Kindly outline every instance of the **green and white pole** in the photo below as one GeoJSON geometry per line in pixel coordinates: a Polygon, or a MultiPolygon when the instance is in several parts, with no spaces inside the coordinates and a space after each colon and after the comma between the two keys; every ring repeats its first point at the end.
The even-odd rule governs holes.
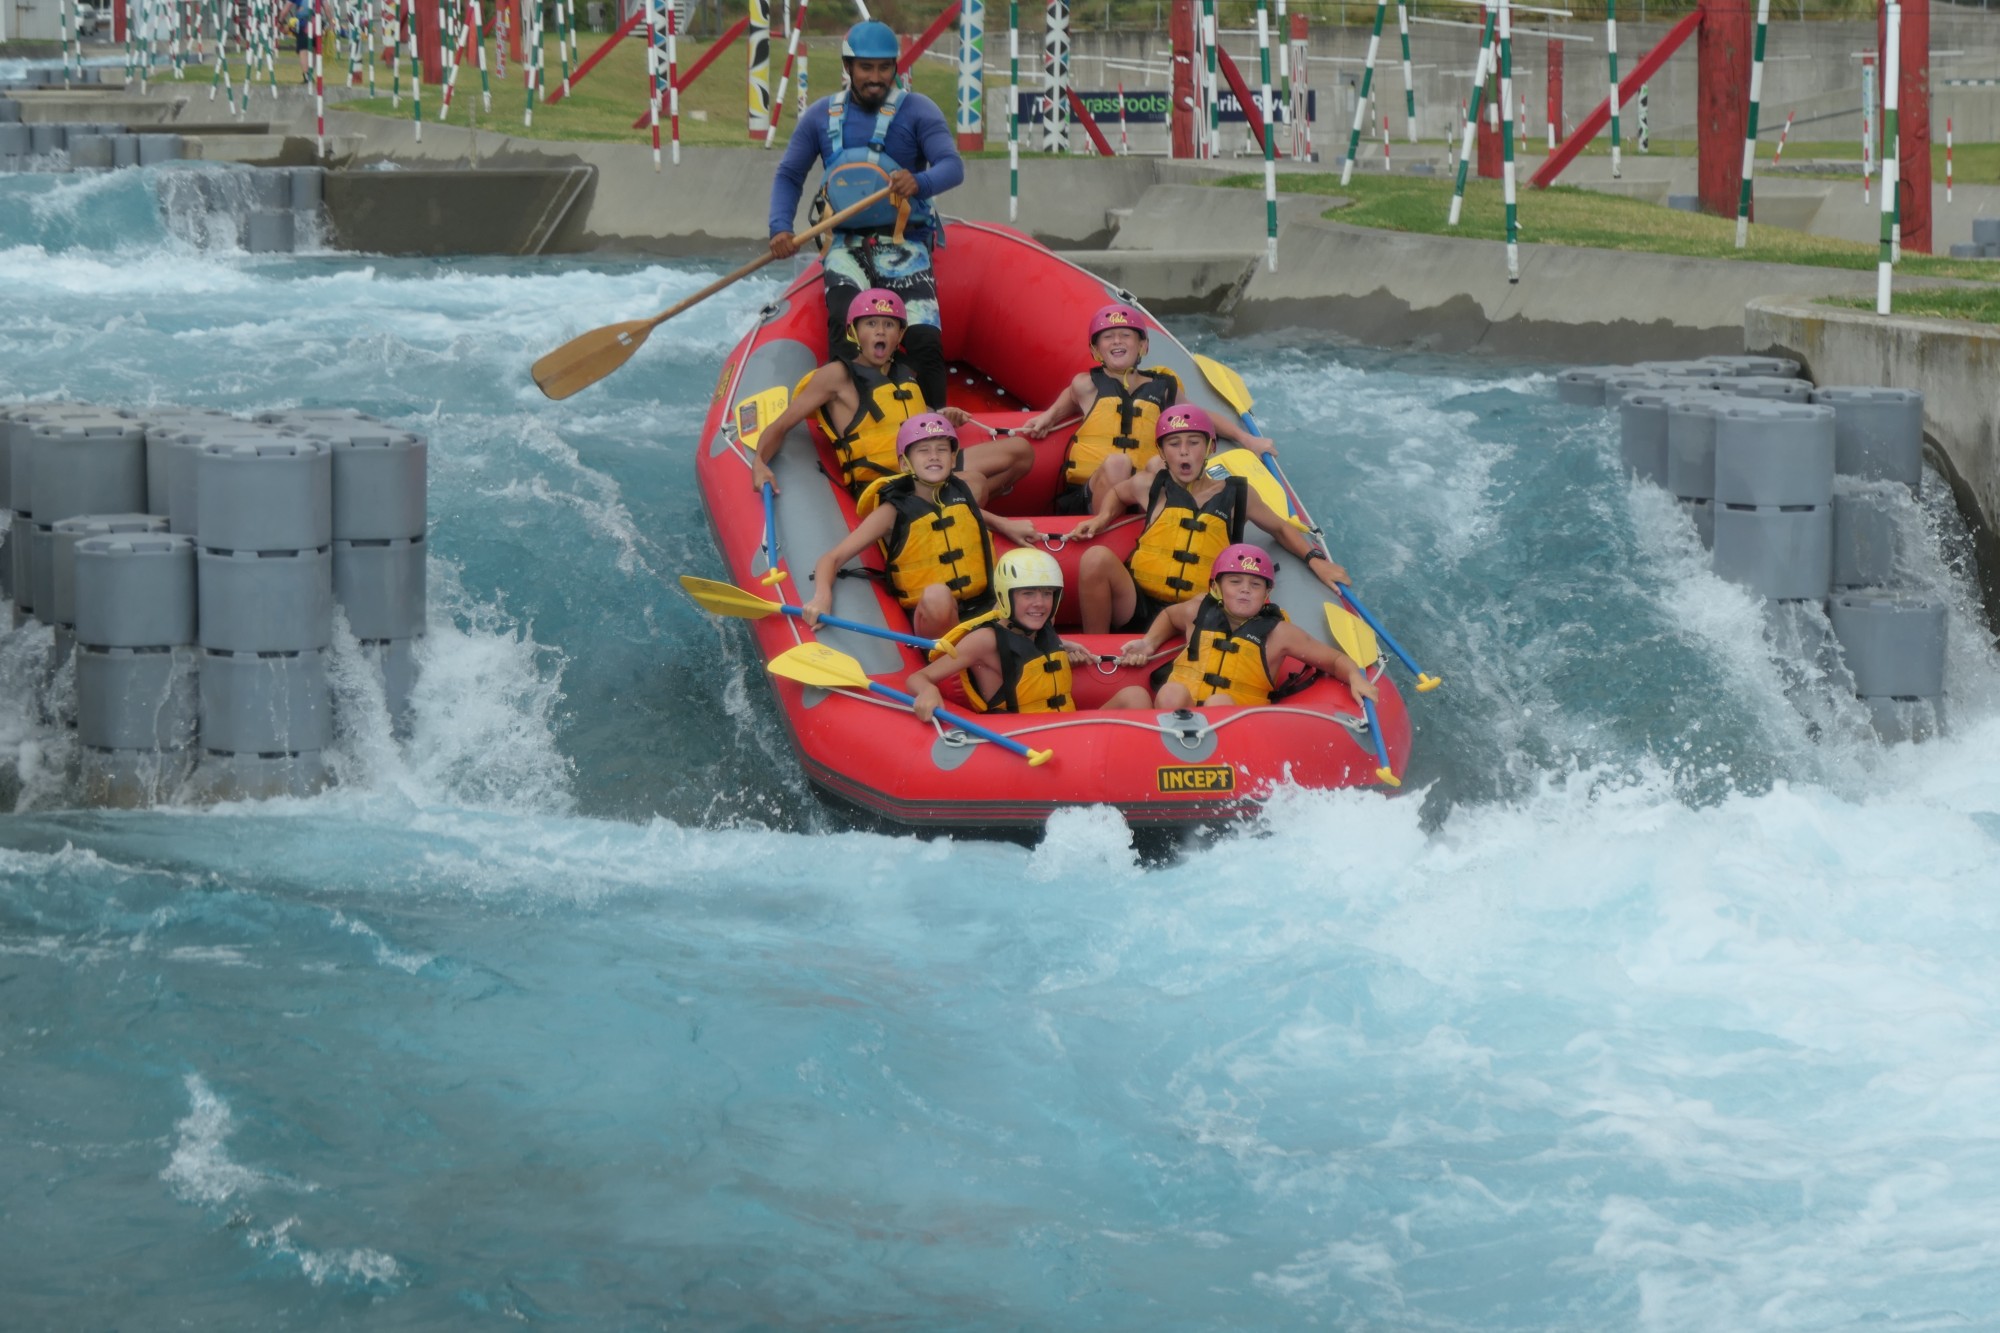
{"type": "Polygon", "coordinates": [[[1455,227],[1459,224],[1485,86],[1488,77],[1491,43],[1496,21],[1496,0],[1486,0],[1486,12],[1476,59],[1471,92],[1467,100],[1467,111],[1459,154],[1453,196],[1448,215],[1448,226],[1455,227]]]}
{"type": "Polygon", "coordinates": [[[1414,145],[1417,141],[1416,110],[1414,96],[1413,71],[1411,55],[1407,4],[1399,0],[1397,8],[1401,49],[1402,74],[1406,108],[1406,127],[1408,142],[1414,145]]]}
{"type": "Polygon", "coordinates": [[[476,50],[481,89],[482,113],[491,113],[491,96],[484,24],[485,15],[480,0],[471,0],[471,38],[476,50]]]}
{"type": "Polygon", "coordinates": [[[1009,0],[1009,27],[1008,31],[1009,73],[1007,108],[1009,176],[1009,223],[1018,220],[1019,179],[1019,0],[1009,0]]]}
{"type": "Polygon", "coordinates": [[[1220,156],[1218,61],[1217,46],[1219,39],[1215,0],[1203,0],[1202,36],[1206,52],[1204,87],[1208,120],[1206,156],[1210,161],[1220,156]]]}
{"type": "Polygon", "coordinates": [[[1759,0],[1753,50],[1748,109],[1736,230],[1736,249],[1746,248],[1753,195],[1753,177],[1770,0],[1759,0]]]}
{"type": "Polygon", "coordinates": [[[416,18],[416,5],[423,0],[407,0],[406,8],[405,31],[407,35],[409,64],[412,76],[412,107],[414,138],[415,142],[421,142],[422,126],[422,69],[416,18]]]}
{"type": "Polygon", "coordinates": [[[1511,10],[1509,0],[1499,0],[1500,86],[1499,96],[1502,125],[1503,171],[1503,194],[1505,210],[1508,280],[1511,285],[1519,282],[1518,223],[1516,188],[1511,40],[1511,10]]]}
{"type": "Polygon", "coordinates": [[[1884,316],[1891,312],[1891,295],[1894,254],[1894,230],[1899,181],[1899,163],[1893,149],[1897,134],[1900,30],[1901,5],[1893,0],[1887,6],[1883,62],[1883,150],[1881,164],[1881,226],[1876,310],[1884,316]]]}
{"type": "MultiPolygon", "coordinates": [[[[571,83],[571,54],[574,47],[574,6],[567,0],[556,0],[562,95],[566,98],[570,95],[571,83]]],[[[765,75],[768,83],[768,67],[765,75]]]]}
{"type": "Polygon", "coordinates": [[[1617,27],[1615,15],[1615,0],[1606,0],[1607,15],[1606,20],[1607,47],[1609,60],[1610,94],[1610,136],[1611,172],[1614,179],[1621,177],[1620,152],[1620,127],[1619,116],[1620,104],[1617,47],[1617,27]]]}
{"type": "Polygon", "coordinates": [[[1348,185],[1354,169],[1359,143],[1371,98],[1372,84],[1387,8],[1387,0],[1377,0],[1376,13],[1364,65],[1347,153],[1343,162],[1341,184],[1348,185]]]}
{"type": "Polygon", "coordinates": [[[1263,126],[1264,183],[1267,233],[1266,246],[1268,270],[1275,272],[1277,267],[1278,223],[1275,176],[1275,145],[1276,125],[1272,92],[1269,17],[1266,0],[1258,0],[1256,12],[1261,75],[1260,91],[1263,126]]]}
{"type": "Polygon", "coordinates": [[[401,11],[400,0],[383,0],[384,5],[389,7],[388,12],[396,17],[395,27],[386,27],[384,33],[385,44],[389,53],[392,79],[392,109],[400,109],[400,87],[401,11]]]}
{"type": "Polygon", "coordinates": [[[1292,88],[1289,27],[1288,23],[1287,0],[1277,0],[1276,20],[1278,27],[1279,44],[1278,52],[1280,99],[1289,110],[1291,104],[1292,88]]]}

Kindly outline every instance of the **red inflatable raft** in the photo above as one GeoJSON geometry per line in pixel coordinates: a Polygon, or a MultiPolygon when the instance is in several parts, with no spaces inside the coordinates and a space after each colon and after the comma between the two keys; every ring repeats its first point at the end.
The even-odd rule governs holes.
{"type": "MultiPolygon", "coordinates": [[[[1193,822],[1248,815],[1281,783],[1313,788],[1377,785],[1378,760],[1360,708],[1344,685],[1323,678],[1267,707],[1209,707],[1187,713],[1100,708],[1120,687],[1146,682],[1146,668],[1075,667],[1076,713],[978,716],[979,722],[1053,757],[1037,767],[997,745],[927,723],[864,689],[823,689],[772,676],[772,683],[807,776],[822,789],[893,820],[922,825],[995,826],[1037,824],[1061,806],[1110,804],[1135,822],[1193,822]]],[[[817,428],[797,428],[777,462],[776,531],[781,579],[767,585],[763,499],[751,486],[746,437],[777,415],[798,383],[828,357],[819,269],[814,266],[765,311],[723,364],[697,453],[698,478],[730,579],[795,606],[810,600],[812,567],[857,521],[853,501],[836,483],[832,454],[817,428]]],[[[946,355],[953,366],[949,401],[992,429],[1010,428],[1053,401],[1075,373],[1091,365],[1083,330],[1093,310],[1127,296],[1008,227],[954,221],[935,257],[946,355]]],[[[870,679],[898,689],[925,660],[917,650],[845,630],[808,627],[796,617],[772,614],[749,625],[765,662],[815,639],[857,659],[870,679]]],[[[1033,519],[1038,532],[1061,535],[1080,520],[1049,514],[1069,431],[1060,429],[1036,444],[1037,467],[992,509],[1033,519]]],[[[836,586],[834,613],[848,620],[908,633],[908,617],[878,579],[842,578],[836,586]]],[[[1298,624],[1324,639],[1326,589],[1288,557],[1281,557],[1274,598],[1298,624]]],[[[1145,363],[1173,369],[1193,400],[1218,416],[1229,411],[1176,339],[1155,329],[1145,363]]],[[[1400,777],[1409,759],[1410,727],[1402,697],[1377,667],[1378,714],[1391,769],[1400,777]]],[[[1109,657],[1132,635],[1084,636],[1075,631],[1077,568],[1086,543],[1064,544],[1050,541],[1069,583],[1057,620],[1068,636],[1109,657]]],[[[1142,524],[1136,513],[1095,540],[1129,556],[1142,524]]],[[[969,447],[988,438],[975,426],[961,432],[969,447]]],[[[1253,527],[1245,539],[1271,544],[1253,527]]],[[[879,570],[879,551],[861,561],[879,570]]],[[[1011,547],[996,535],[996,555],[1011,547]]]]}

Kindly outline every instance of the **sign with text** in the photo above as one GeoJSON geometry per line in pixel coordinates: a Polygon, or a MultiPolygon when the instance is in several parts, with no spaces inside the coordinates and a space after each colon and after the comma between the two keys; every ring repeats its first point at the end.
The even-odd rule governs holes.
{"type": "MultiPolygon", "coordinates": [[[[1127,124],[1159,124],[1167,121],[1172,95],[1165,90],[1127,90],[1124,96],[1127,124]]],[[[1105,91],[1079,91],[1078,96],[1092,117],[1102,126],[1115,124],[1119,119],[1117,90],[1105,91]]],[[[1018,116],[1024,127],[1040,122],[1042,93],[1023,89],[1018,96],[1018,116]]],[[[1220,120],[1225,123],[1245,121],[1245,117],[1239,101],[1231,91],[1224,87],[1220,95],[1220,120]]],[[[1290,122],[1289,110],[1273,89],[1275,119],[1281,124],[1290,122]]],[[[1316,90],[1307,90],[1307,115],[1309,120],[1317,120],[1316,90]]]]}

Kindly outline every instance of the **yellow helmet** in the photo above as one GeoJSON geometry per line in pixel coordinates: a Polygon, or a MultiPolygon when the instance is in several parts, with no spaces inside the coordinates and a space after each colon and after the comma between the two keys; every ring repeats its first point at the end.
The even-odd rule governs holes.
{"type": "Polygon", "coordinates": [[[1064,584],[1063,571],[1054,557],[1043,550],[1023,547],[1009,551],[997,560],[992,578],[998,610],[1002,616],[1011,619],[1013,615],[1011,596],[1015,589],[1052,588],[1056,596],[1050,619],[1059,608],[1064,584]]]}

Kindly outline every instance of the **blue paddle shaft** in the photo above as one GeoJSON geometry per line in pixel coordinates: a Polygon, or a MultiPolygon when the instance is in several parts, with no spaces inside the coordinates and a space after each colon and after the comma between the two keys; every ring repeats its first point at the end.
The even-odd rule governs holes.
{"type": "Polygon", "coordinates": [[[1381,767],[1387,770],[1390,766],[1375,707],[1373,700],[1362,699],[1363,710],[1370,730],[1371,739],[1381,767]]]}
{"type": "MultiPolygon", "coordinates": [[[[947,709],[941,707],[935,710],[935,716],[962,730],[992,742],[1022,757],[1029,757],[1030,753],[1025,745],[1008,737],[979,725],[947,709]]],[[[869,688],[874,692],[907,706],[913,706],[915,702],[914,696],[871,680],[869,688]]]]}
{"type": "Polygon", "coordinates": [[[766,482],[761,489],[765,523],[765,546],[768,569],[775,571],[778,566],[777,542],[775,530],[774,503],[774,489],[772,483],[766,482]]]}
{"type": "MultiPolygon", "coordinates": [[[[904,644],[927,651],[936,647],[938,641],[852,621],[828,614],[819,616],[818,624],[904,644]]],[[[782,605],[778,608],[782,614],[794,617],[803,617],[802,608],[791,605],[782,605]]]]}

